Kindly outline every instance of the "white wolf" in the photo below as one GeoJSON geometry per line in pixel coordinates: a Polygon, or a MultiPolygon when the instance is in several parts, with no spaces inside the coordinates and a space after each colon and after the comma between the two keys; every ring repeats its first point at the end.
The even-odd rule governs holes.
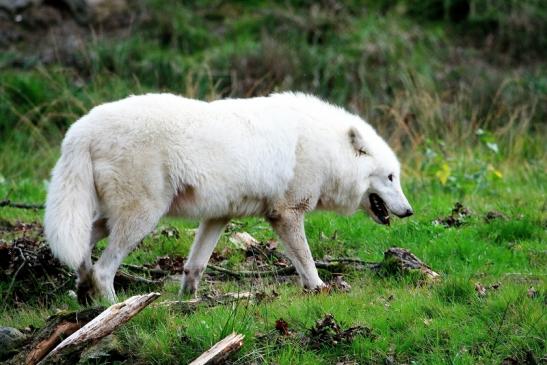
{"type": "Polygon", "coordinates": [[[97,106],[75,123],[68,131],[62,145],[62,154],[52,173],[45,212],[45,232],[54,255],[78,273],[79,298],[86,294],[105,296],[111,301],[116,300],[113,284],[114,276],[123,259],[157,224],[165,214],[201,219],[185,268],[182,283],[182,291],[194,292],[220,235],[230,218],[254,215],[265,217],[279,236],[305,287],[314,288],[324,285],[317,272],[304,232],[304,214],[315,209],[333,210],[345,214],[351,214],[361,207],[379,223],[388,225],[390,212],[402,218],[411,215],[412,209],[401,189],[399,163],[394,153],[372,127],[357,116],[312,96],[299,93],[282,93],[264,97],[203,102],[168,94],[147,94],[97,106]],[[110,242],[94,265],[91,259],[91,250],[98,241],[107,236],[110,242]]]}

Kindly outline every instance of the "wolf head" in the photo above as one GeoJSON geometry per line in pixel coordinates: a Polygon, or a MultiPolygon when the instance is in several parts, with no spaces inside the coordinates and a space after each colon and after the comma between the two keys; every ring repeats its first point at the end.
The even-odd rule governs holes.
{"type": "Polygon", "coordinates": [[[362,167],[366,181],[364,193],[361,200],[360,206],[379,224],[389,225],[391,213],[401,218],[407,217],[413,215],[413,210],[403,192],[401,187],[400,176],[400,165],[397,158],[392,150],[382,138],[366,123],[363,129],[351,128],[348,134],[351,144],[355,150],[359,165],[362,167]]]}

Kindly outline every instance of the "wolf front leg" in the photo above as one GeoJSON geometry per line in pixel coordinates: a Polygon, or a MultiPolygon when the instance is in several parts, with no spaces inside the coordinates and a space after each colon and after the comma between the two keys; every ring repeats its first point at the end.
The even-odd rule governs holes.
{"type": "Polygon", "coordinates": [[[302,285],[306,288],[310,289],[314,289],[325,285],[319,276],[306,238],[304,226],[304,213],[291,210],[280,214],[274,218],[270,218],[270,223],[286,247],[288,256],[295,267],[300,277],[302,285]]]}
{"type": "Polygon", "coordinates": [[[205,220],[201,222],[197,232],[187,260],[184,266],[184,272],[181,285],[181,293],[194,293],[197,291],[201,277],[220,236],[229,220],[225,218],[217,219],[205,220]]]}

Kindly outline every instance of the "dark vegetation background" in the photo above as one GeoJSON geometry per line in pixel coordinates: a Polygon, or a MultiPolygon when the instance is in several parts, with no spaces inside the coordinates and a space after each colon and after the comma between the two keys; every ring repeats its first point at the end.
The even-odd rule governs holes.
{"type": "Polygon", "coordinates": [[[2,1],[0,7],[0,133],[2,137],[0,171],[5,178],[46,177],[57,155],[58,145],[68,126],[96,104],[139,93],[165,91],[203,99],[265,95],[275,91],[299,90],[315,94],[358,113],[378,128],[396,149],[412,150],[428,148],[458,150],[488,142],[496,144],[504,158],[521,157],[528,160],[543,155],[542,139],[545,131],[547,80],[545,59],[547,51],[547,4],[542,0],[504,1],[473,0],[263,1],[105,1],[94,7],[86,6],[85,0],[35,1],[2,1]]]}

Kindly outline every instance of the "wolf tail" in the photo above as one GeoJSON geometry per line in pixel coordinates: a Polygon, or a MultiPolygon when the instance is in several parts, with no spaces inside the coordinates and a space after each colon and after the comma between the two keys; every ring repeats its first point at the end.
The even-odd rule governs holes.
{"type": "Polygon", "coordinates": [[[94,181],[91,157],[88,145],[79,141],[71,140],[68,134],[63,144],[61,157],[53,170],[47,196],[44,224],[46,238],[54,255],[62,262],[76,271],[84,261],[91,253],[90,241],[92,228],[93,218],[98,205],[97,196],[94,181]]]}

